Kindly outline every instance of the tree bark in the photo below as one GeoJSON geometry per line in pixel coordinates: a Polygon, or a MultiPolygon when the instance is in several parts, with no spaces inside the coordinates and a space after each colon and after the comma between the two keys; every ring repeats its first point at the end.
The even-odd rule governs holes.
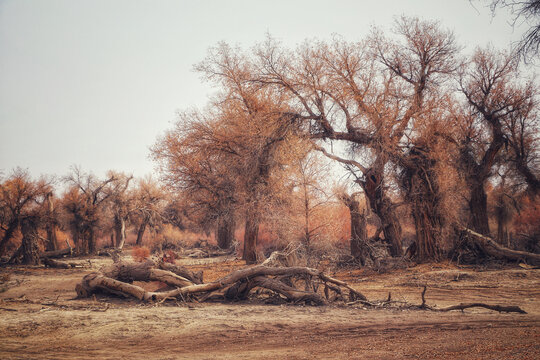
{"type": "Polygon", "coordinates": [[[231,246],[234,240],[235,223],[233,213],[232,215],[230,212],[223,215],[218,219],[217,238],[217,243],[220,249],[229,249],[231,246]]]}
{"type": "Polygon", "coordinates": [[[243,255],[242,259],[246,261],[247,264],[254,264],[257,260],[257,256],[256,251],[257,243],[259,228],[259,222],[255,214],[248,213],[245,225],[244,242],[244,248],[243,255]]]}
{"type": "Polygon", "coordinates": [[[390,255],[395,257],[403,255],[402,242],[401,243],[402,229],[391,201],[386,195],[383,190],[383,169],[372,168],[367,171],[365,182],[361,183],[372,210],[379,218],[381,220],[383,232],[386,240],[390,246],[389,249],[390,255]]]}
{"type": "Polygon", "coordinates": [[[443,222],[443,217],[440,211],[440,198],[438,180],[434,170],[436,163],[434,159],[430,159],[428,151],[421,147],[413,147],[409,152],[406,158],[403,159],[403,170],[400,175],[400,182],[405,194],[405,198],[411,207],[411,211],[415,226],[416,242],[414,249],[414,257],[419,261],[439,260],[440,254],[439,242],[441,241],[443,222]]]}
{"type": "Polygon", "coordinates": [[[94,230],[91,226],[88,231],[87,245],[88,245],[87,249],[89,254],[95,254],[97,249],[96,244],[96,235],[94,230]]]}
{"type": "Polygon", "coordinates": [[[124,245],[125,241],[125,220],[123,217],[119,216],[115,216],[115,230],[116,242],[116,246],[118,249],[122,249],[124,245]]]}
{"type": "Polygon", "coordinates": [[[49,192],[46,197],[47,203],[47,222],[46,226],[47,240],[48,240],[46,250],[51,251],[58,250],[58,244],[56,231],[57,229],[56,220],[54,212],[53,193],[49,192]]]}
{"type": "Polygon", "coordinates": [[[40,265],[40,260],[39,251],[37,243],[38,236],[37,227],[38,221],[37,217],[32,216],[24,218],[21,222],[21,231],[23,236],[21,245],[22,251],[22,263],[30,265],[40,265]]]}
{"type": "Polygon", "coordinates": [[[489,236],[490,234],[487,207],[487,195],[485,191],[484,182],[477,181],[471,184],[471,193],[469,202],[470,218],[470,225],[472,229],[481,234],[489,236]]]}
{"type": "Polygon", "coordinates": [[[349,209],[350,217],[350,227],[351,231],[350,240],[350,246],[351,256],[360,261],[362,265],[366,265],[366,258],[371,255],[366,247],[366,243],[368,238],[367,233],[367,228],[366,217],[363,211],[360,210],[360,203],[353,195],[343,194],[341,196],[342,200],[349,209]]]}
{"type": "Polygon", "coordinates": [[[139,227],[137,235],[136,244],[137,246],[141,246],[142,244],[143,237],[148,223],[148,219],[144,218],[141,223],[139,227]]]}
{"type": "Polygon", "coordinates": [[[0,255],[4,255],[5,253],[5,248],[10,239],[13,237],[15,231],[19,225],[19,223],[18,219],[15,219],[8,224],[8,227],[4,234],[4,235],[0,243],[0,255]]]}

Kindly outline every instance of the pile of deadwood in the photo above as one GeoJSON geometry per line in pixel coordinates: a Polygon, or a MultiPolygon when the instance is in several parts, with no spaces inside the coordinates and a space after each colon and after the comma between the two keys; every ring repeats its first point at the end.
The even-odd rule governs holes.
{"type": "Polygon", "coordinates": [[[338,300],[348,301],[367,300],[365,296],[344,282],[329,276],[318,270],[306,267],[297,267],[268,266],[268,263],[249,267],[234,271],[222,278],[213,282],[203,283],[202,273],[195,273],[184,267],[157,260],[148,260],[142,263],[129,262],[123,261],[117,258],[113,264],[102,268],[100,272],[94,272],[86,275],[76,287],[77,295],[83,298],[99,292],[103,292],[128,297],[132,297],[147,302],[157,302],[171,300],[196,301],[200,302],[212,300],[238,300],[247,299],[251,291],[256,288],[261,288],[282,296],[290,302],[323,305],[338,300]],[[158,281],[167,285],[168,289],[161,291],[148,291],[141,287],[133,284],[134,280],[143,282],[158,281]],[[304,290],[298,288],[299,283],[304,285],[304,290]]]}
{"type": "Polygon", "coordinates": [[[100,272],[94,272],[84,276],[81,282],[75,286],[79,298],[87,298],[96,293],[106,293],[128,298],[132,297],[144,302],[163,302],[168,300],[205,302],[213,300],[232,301],[247,299],[256,287],[259,293],[265,293],[269,295],[291,303],[303,303],[313,305],[324,305],[335,303],[373,308],[400,308],[437,311],[463,310],[468,308],[479,307],[501,312],[526,313],[517,306],[509,306],[478,303],[464,303],[444,308],[437,308],[427,305],[425,299],[426,287],[422,293],[422,304],[416,305],[392,300],[390,293],[386,300],[370,301],[360,292],[345,282],[334,278],[317,269],[299,266],[283,266],[283,254],[275,252],[262,264],[237,270],[213,282],[204,283],[202,271],[195,273],[184,267],[157,260],[148,260],[142,263],[126,262],[113,254],[114,264],[102,268],[100,272]],[[145,282],[158,281],[168,286],[158,291],[148,291],[141,287],[133,284],[134,281],[145,282]]]}

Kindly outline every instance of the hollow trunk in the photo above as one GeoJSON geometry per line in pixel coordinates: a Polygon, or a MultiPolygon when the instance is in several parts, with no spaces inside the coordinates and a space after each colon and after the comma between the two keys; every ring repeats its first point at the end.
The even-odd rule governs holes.
{"type": "Polygon", "coordinates": [[[5,255],[5,248],[7,244],[12,237],[19,224],[19,223],[18,219],[17,219],[10,222],[6,231],[5,232],[3,237],[0,243],[0,255],[5,255]]]}
{"type": "Polygon", "coordinates": [[[484,182],[477,182],[471,185],[471,194],[469,202],[470,218],[470,227],[475,231],[483,235],[490,236],[487,207],[487,197],[484,186],[484,182]]]}
{"type": "Polygon", "coordinates": [[[235,225],[234,217],[230,212],[218,218],[217,237],[217,242],[218,246],[222,249],[229,249],[234,241],[234,237],[235,225]]]}
{"type": "Polygon", "coordinates": [[[47,206],[48,204],[47,213],[47,221],[46,228],[47,238],[48,242],[47,243],[46,250],[51,251],[58,250],[58,244],[56,231],[57,229],[56,221],[54,213],[54,204],[52,200],[52,193],[47,193],[47,206]]]}
{"type": "Polygon", "coordinates": [[[256,262],[257,258],[256,251],[258,234],[259,230],[259,222],[256,215],[248,213],[245,225],[244,244],[243,256],[242,259],[246,261],[247,264],[252,264],[256,262]]]}
{"type": "Polygon", "coordinates": [[[40,265],[40,256],[38,246],[37,244],[38,236],[37,228],[38,220],[36,217],[27,217],[21,221],[22,242],[21,246],[22,250],[22,263],[30,265],[40,265]]]}
{"type": "Polygon", "coordinates": [[[142,244],[143,237],[148,223],[148,221],[145,217],[141,223],[139,227],[137,235],[136,244],[137,246],[141,246],[142,244]]]}
{"type": "Polygon", "coordinates": [[[402,242],[401,243],[402,230],[393,205],[391,201],[386,195],[383,190],[383,186],[382,182],[383,174],[382,170],[370,169],[366,176],[366,181],[361,183],[372,210],[380,219],[384,236],[389,245],[389,251],[390,255],[395,257],[403,255],[402,242]]]}

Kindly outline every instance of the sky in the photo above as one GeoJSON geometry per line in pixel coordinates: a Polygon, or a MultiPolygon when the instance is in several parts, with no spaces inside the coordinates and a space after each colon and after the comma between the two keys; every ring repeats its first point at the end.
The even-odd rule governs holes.
{"type": "Polygon", "coordinates": [[[185,1],[91,0],[0,0],[0,175],[7,176],[15,166],[25,168],[35,177],[42,174],[64,176],[74,165],[103,177],[109,168],[141,177],[154,172],[156,166],[149,157],[149,148],[175,121],[177,112],[194,107],[203,107],[215,90],[193,70],[193,65],[203,60],[209,48],[221,41],[247,48],[264,39],[268,33],[292,48],[306,39],[329,39],[336,33],[351,41],[357,41],[367,36],[373,26],[390,29],[395,18],[402,15],[440,21],[443,26],[454,31],[458,42],[470,53],[477,46],[485,46],[490,43],[498,48],[507,49],[520,38],[526,25],[511,27],[512,17],[502,9],[493,18],[484,1],[452,0],[305,1],[279,0],[267,1],[213,0],[185,1]]]}

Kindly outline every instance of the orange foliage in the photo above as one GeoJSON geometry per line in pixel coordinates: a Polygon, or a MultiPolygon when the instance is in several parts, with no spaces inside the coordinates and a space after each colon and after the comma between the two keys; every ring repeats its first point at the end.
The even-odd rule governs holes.
{"type": "Polygon", "coordinates": [[[149,258],[150,254],[150,250],[148,248],[143,246],[144,247],[134,247],[132,250],[132,257],[135,261],[140,262],[142,262],[149,258]]]}

